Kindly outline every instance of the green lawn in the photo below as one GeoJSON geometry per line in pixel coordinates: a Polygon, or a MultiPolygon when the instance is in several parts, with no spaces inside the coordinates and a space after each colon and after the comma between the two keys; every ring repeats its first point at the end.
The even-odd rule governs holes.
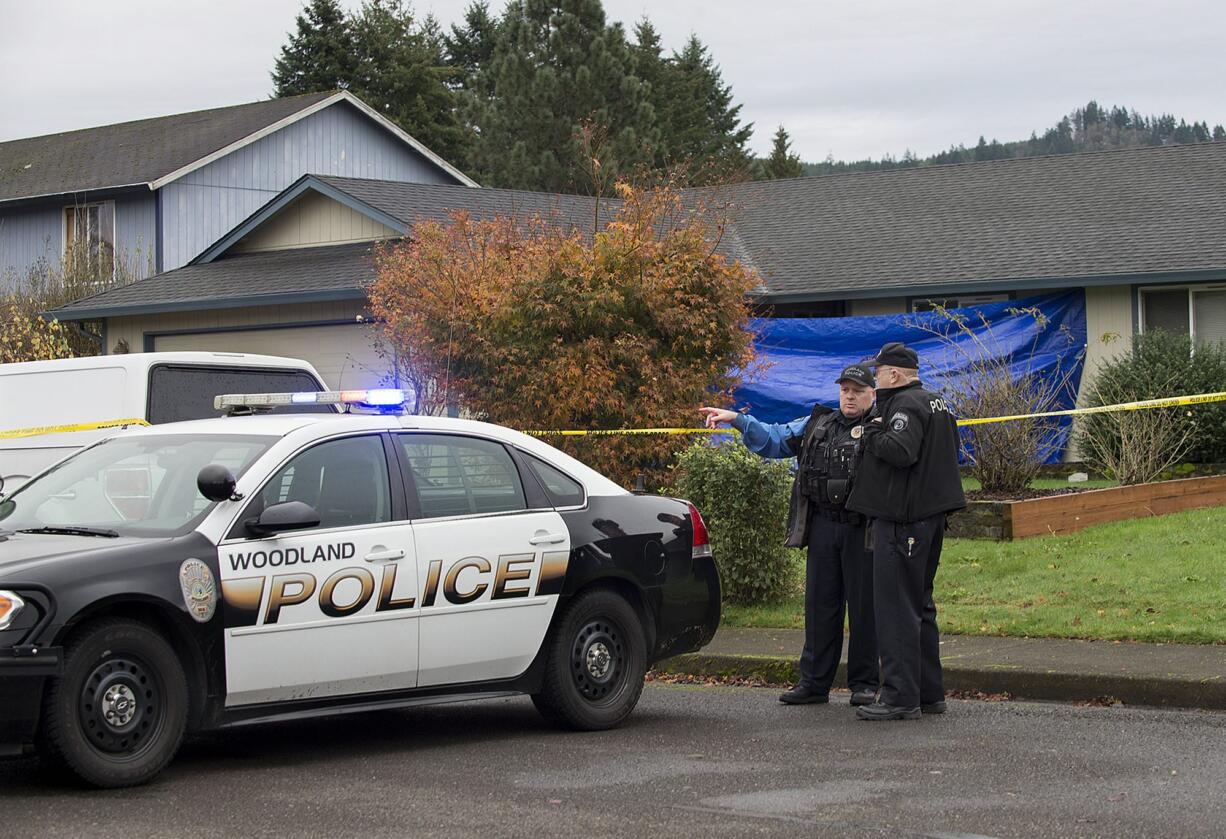
{"type": "MultiPolygon", "coordinates": [[[[1055,478],[1040,478],[1032,481],[1030,486],[1035,489],[1061,489],[1066,488],[1095,489],[1119,486],[1118,482],[1104,479],[1094,479],[1078,483],[1069,483],[1067,479],[1055,478]]],[[[981,483],[975,478],[963,478],[962,482],[964,491],[975,491],[981,489],[981,483]]]]}
{"type": "MultiPolygon", "coordinates": [[[[941,630],[947,633],[1210,643],[1226,643],[1226,508],[1219,507],[1139,520],[1100,525],[1073,535],[1040,537],[1012,543],[948,538],[936,582],[936,599],[941,630]]],[[[725,605],[724,624],[731,626],[802,627],[803,605],[799,582],[792,594],[781,603],[763,607],[725,605]]],[[[804,557],[796,551],[797,570],[804,557]]]]}

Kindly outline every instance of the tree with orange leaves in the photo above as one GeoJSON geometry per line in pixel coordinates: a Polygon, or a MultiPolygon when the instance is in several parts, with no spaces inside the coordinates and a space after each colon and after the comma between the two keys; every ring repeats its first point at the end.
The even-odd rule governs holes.
{"type": "MultiPolygon", "coordinates": [[[[377,278],[369,289],[373,313],[383,322],[384,338],[394,353],[401,377],[416,393],[418,413],[440,413],[450,402],[468,415],[520,429],[605,429],[692,425],[695,405],[729,401],[731,392],[754,361],[747,295],[759,283],[755,272],[720,252],[723,212],[711,206],[685,204],[671,185],[648,189],[618,184],[618,203],[594,234],[565,227],[558,218],[497,217],[481,221],[459,212],[447,223],[419,222],[409,239],[384,249],[378,256],[377,278]]],[[[692,437],[642,435],[548,439],[611,477],[629,483],[640,470],[656,474],[692,437]]]]}

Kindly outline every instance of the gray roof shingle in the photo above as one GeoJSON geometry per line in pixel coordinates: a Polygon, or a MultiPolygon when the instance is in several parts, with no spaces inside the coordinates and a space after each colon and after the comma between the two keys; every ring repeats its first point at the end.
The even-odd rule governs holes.
{"type": "Polygon", "coordinates": [[[205,264],[189,265],[73,302],[51,312],[61,320],[81,320],[169,311],[181,311],[355,298],[364,295],[362,290],[375,274],[370,241],[352,244],[239,254],[205,264]]]}
{"type": "Polygon", "coordinates": [[[0,202],[42,196],[147,184],[335,94],[323,92],[155,118],[0,143],[0,202]]]}
{"type": "MultiPolygon", "coordinates": [[[[687,199],[732,203],[733,221],[720,250],[759,270],[767,301],[885,296],[974,288],[1126,282],[1184,272],[1206,272],[1226,279],[1226,142],[1036,158],[752,183],[688,192],[687,199]]],[[[211,299],[252,306],[276,296],[289,300],[344,292],[356,296],[373,274],[366,244],[229,256],[182,268],[75,303],[55,312],[62,319],[80,319],[183,308],[206,308],[211,299]]],[[[485,218],[496,213],[548,217],[590,232],[596,200],[580,196],[312,176],[410,227],[422,219],[444,220],[457,209],[485,218]]],[[[611,199],[601,208],[602,223],[611,218],[619,203],[611,199]]]]}
{"type": "Polygon", "coordinates": [[[769,297],[845,298],[924,288],[1005,285],[1015,281],[1056,282],[1156,273],[1221,270],[1226,278],[1226,142],[1030,158],[741,184],[718,190],[737,206],[733,224],[749,260],[762,274],[769,297]]]}

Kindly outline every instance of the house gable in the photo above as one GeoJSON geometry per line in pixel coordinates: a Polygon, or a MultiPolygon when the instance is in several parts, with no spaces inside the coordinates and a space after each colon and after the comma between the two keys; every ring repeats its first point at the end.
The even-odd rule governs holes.
{"type": "Polygon", "coordinates": [[[230,253],[242,253],[334,245],[390,238],[400,235],[399,231],[382,223],[371,216],[312,189],[307,189],[229,248],[230,253]]]}

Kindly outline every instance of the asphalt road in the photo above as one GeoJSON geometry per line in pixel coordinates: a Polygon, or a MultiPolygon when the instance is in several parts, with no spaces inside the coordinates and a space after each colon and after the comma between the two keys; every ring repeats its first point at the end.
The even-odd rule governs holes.
{"type": "Polygon", "coordinates": [[[828,706],[782,707],[768,689],[650,685],[632,719],[619,730],[596,734],[559,733],[543,725],[527,699],[506,699],[237,730],[193,739],[161,777],[144,788],[100,793],[64,785],[30,758],[0,763],[0,833],[15,836],[244,836],[704,836],[786,835],[791,836],[1211,836],[1226,831],[1226,714],[1018,703],[950,702],[950,713],[913,722],[869,723],[855,721],[844,694],[828,706]]]}

